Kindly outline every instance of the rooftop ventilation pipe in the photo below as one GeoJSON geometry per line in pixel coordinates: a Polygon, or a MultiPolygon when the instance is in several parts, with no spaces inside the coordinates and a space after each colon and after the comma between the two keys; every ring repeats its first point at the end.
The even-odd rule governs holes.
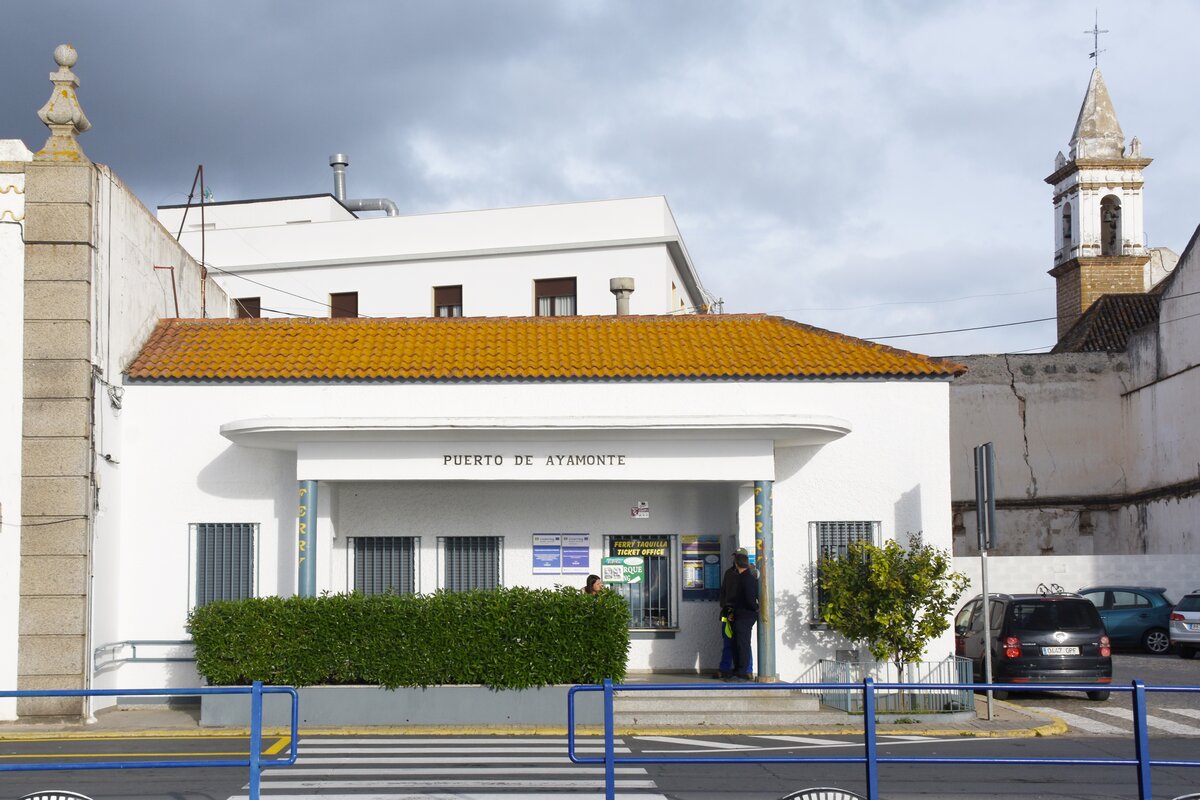
{"type": "Polygon", "coordinates": [[[330,156],[329,162],[334,171],[334,197],[350,211],[385,211],[388,217],[399,216],[399,209],[391,199],[383,198],[346,199],[345,172],[349,163],[348,158],[345,154],[340,153],[330,156]]]}
{"type": "Polygon", "coordinates": [[[619,316],[629,315],[629,299],[634,290],[634,278],[630,277],[615,277],[610,280],[610,290],[616,297],[616,314],[619,316]]]}

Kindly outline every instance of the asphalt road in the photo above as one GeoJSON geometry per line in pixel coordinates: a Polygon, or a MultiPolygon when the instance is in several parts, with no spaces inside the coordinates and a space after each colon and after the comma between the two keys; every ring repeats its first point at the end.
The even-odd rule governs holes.
{"type": "MultiPolygon", "coordinates": [[[[265,773],[263,798],[450,800],[588,800],[603,796],[599,769],[567,764],[562,737],[304,737],[298,765],[265,773]]],[[[862,753],[859,737],[743,737],[627,737],[621,744],[630,754],[656,757],[738,758],[740,762],[620,766],[620,799],[645,800],[777,800],[792,791],[813,786],[832,786],[865,793],[865,766],[848,764],[796,763],[750,763],[754,758],[855,756],[862,753]]],[[[1137,797],[1137,773],[1133,766],[962,764],[943,765],[880,765],[880,796],[885,800],[944,800],[968,798],[1071,800],[1126,800],[1137,797]]],[[[18,798],[31,791],[51,787],[73,790],[98,800],[219,800],[246,796],[246,770],[231,768],[51,773],[0,773],[0,798],[18,798]]],[[[894,737],[880,738],[880,756],[1133,758],[1131,738],[1079,737],[1006,739],[894,737]]],[[[197,758],[244,751],[245,740],[133,740],[0,744],[4,764],[78,753],[94,758],[190,752],[197,758]]],[[[1200,790],[1200,767],[1157,767],[1151,773],[1156,798],[1171,798],[1200,790]]],[[[1155,759],[1200,759],[1195,740],[1164,737],[1153,740],[1151,751],[1155,759]]]]}
{"type": "MultiPolygon", "coordinates": [[[[1100,702],[1089,701],[1083,693],[1050,693],[1044,692],[1012,693],[1007,701],[1031,708],[1045,709],[1056,714],[1071,726],[1073,733],[1092,733],[1102,735],[1115,735],[1132,730],[1131,714],[1124,715],[1131,707],[1131,693],[1113,691],[1108,700],[1100,702]],[[1082,720],[1095,720],[1094,726],[1082,720]]],[[[1174,654],[1154,655],[1131,651],[1115,653],[1113,659],[1113,686],[1129,687],[1135,678],[1150,686],[1187,686],[1200,687],[1200,659],[1185,660],[1174,654]]],[[[1162,722],[1164,732],[1180,736],[1200,736],[1200,693],[1167,693],[1147,691],[1147,713],[1162,722]]]]}

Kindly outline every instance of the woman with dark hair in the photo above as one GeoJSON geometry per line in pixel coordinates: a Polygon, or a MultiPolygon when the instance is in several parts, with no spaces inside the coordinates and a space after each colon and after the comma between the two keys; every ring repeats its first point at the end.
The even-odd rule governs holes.
{"type": "Polygon", "coordinates": [[[590,595],[598,595],[600,591],[604,588],[601,578],[598,575],[592,574],[587,576],[584,592],[590,595]]]}

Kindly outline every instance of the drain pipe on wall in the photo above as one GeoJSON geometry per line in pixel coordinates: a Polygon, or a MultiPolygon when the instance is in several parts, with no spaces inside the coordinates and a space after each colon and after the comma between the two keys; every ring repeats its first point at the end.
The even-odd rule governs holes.
{"type": "Polygon", "coordinates": [[[334,197],[350,211],[384,211],[388,217],[399,216],[399,211],[395,202],[387,198],[346,199],[346,192],[345,171],[349,164],[348,156],[340,153],[330,156],[329,163],[334,171],[334,197]]]}

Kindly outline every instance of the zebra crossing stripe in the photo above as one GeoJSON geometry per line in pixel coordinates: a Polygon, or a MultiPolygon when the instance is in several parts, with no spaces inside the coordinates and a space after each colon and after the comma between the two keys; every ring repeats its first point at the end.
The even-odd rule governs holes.
{"type": "MultiPolygon", "coordinates": [[[[271,800],[513,800],[515,795],[511,793],[466,793],[456,792],[452,794],[444,793],[433,794],[425,793],[392,793],[382,794],[374,793],[328,794],[315,795],[307,794],[277,794],[263,795],[271,800]]],[[[581,800],[585,797],[576,792],[545,792],[537,794],[537,800],[581,800]]],[[[620,800],[667,800],[664,794],[635,792],[623,792],[620,800]]],[[[228,800],[249,800],[248,795],[234,795],[228,800]]]]}
{"type": "MultiPolygon", "coordinates": [[[[382,789],[450,789],[473,788],[500,789],[605,789],[605,780],[574,780],[524,779],[510,780],[504,779],[469,781],[446,779],[402,780],[385,780],[365,782],[329,780],[299,781],[281,781],[264,784],[262,788],[269,790],[279,789],[296,790],[350,789],[358,787],[375,790],[382,789]]],[[[649,779],[616,779],[615,788],[655,788],[655,782],[649,779]]],[[[322,794],[315,800],[326,800],[326,795],[322,794]]],[[[424,795],[424,800],[431,800],[428,795],[424,795]]],[[[267,797],[275,798],[272,791],[267,797]]]]}
{"type": "MultiPolygon", "coordinates": [[[[511,766],[507,767],[460,767],[452,771],[455,776],[522,775],[559,775],[604,774],[605,766],[567,765],[559,767],[511,766]]],[[[444,775],[448,770],[431,768],[382,768],[378,769],[353,768],[336,770],[336,775],[358,777],[370,776],[391,777],[400,777],[408,775],[444,775]]],[[[290,767],[278,773],[269,776],[272,781],[277,778],[285,780],[294,777],[331,776],[330,769],[314,767],[310,768],[290,767]]],[[[614,766],[614,772],[618,774],[646,774],[645,768],[634,766],[614,766]]]]}
{"type": "MultiPolygon", "coordinates": [[[[314,746],[300,747],[299,752],[300,756],[335,755],[361,754],[365,753],[386,755],[393,754],[432,754],[450,752],[461,754],[487,754],[491,753],[532,754],[567,754],[567,745],[539,747],[535,746],[505,747],[499,745],[492,747],[327,747],[314,746]]],[[[576,746],[576,753],[604,753],[603,746],[588,746],[576,746]]],[[[630,753],[627,747],[615,746],[615,752],[630,753]]]]}
{"type": "MultiPolygon", "coordinates": [[[[1188,725],[1148,714],[1146,718],[1147,727],[1153,728],[1175,734],[1188,735],[1200,735],[1200,727],[1188,725]]],[[[1099,707],[1092,710],[1112,716],[1121,718],[1132,725],[1133,719],[1133,713],[1131,709],[1099,707]]]]}
{"type": "Polygon", "coordinates": [[[1071,727],[1097,734],[1115,734],[1124,735],[1127,731],[1116,726],[1097,720],[1047,707],[1030,707],[1030,710],[1047,714],[1060,719],[1071,727]]]}
{"type": "Polygon", "coordinates": [[[1200,709],[1184,708],[1163,708],[1156,710],[1164,711],[1185,716],[1196,719],[1200,719],[1200,709]]]}

